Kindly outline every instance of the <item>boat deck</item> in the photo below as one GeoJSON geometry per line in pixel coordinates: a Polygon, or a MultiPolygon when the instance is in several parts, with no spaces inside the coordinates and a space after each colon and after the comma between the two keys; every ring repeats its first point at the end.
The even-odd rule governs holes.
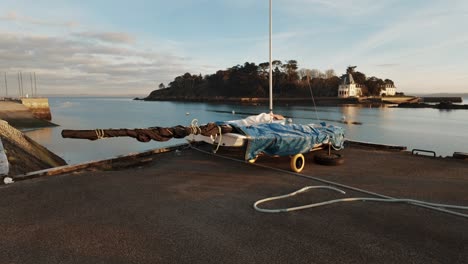
{"type": "MultiPolygon", "coordinates": [[[[369,202],[348,202],[288,213],[272,214],[256,212],[252,204],[259,199],[288,193],[309,185],[325,185],[320,182],[284,171],[289,169],[289,159],[260,157],[256,162],[263,167],[206,154],[193,149],[185,149],[145,157],[146,164],[115,170],[88,169],[55,176],[44,177],[0,186],[0,262],[5,263],[429,263],[468,263],[468,219],[411,205],[369,202]]],[[[321,166],[312,162],[313,153],[306,155],[307,161],[303,174],[395,197],[419,199],[431,202],[468,205],[468,161],[414,156],[404,152],[395,152],[355,147],[350,147],[342,151],[346,163],[337,167],[321,166]]],[[[264,207],[286,207],[339,198],[370,196],[351,190],[344,195],[325,190],[313,190],[286,200],[272,202],[264,207]]]]}

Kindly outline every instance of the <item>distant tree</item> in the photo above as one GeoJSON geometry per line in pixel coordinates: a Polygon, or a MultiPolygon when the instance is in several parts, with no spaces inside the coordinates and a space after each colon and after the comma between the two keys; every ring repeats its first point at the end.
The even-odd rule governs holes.
{"type": "Polygon", "coordinates": [[[366,76],[365,74],[358,71],[357,72],[353,72],[352,75],[354,80],[357,84],[361,84],[364,85],[366,81],[366,76]]]}
{"type": "MultiPolygon", "coordinates": [[[[268,79],[269,63],[265,62],[258,65],[254,63],[246,62],[244,64],[233,66],[225,70],[219,70],[215,73],[206,75],[185,73],[185,74],[175,77],[173,81],[167,84],[167,88],[163,83],[159,84],[158,88],[150,93],[149,98],[177,98],[182,99],[218,96],[239,97],[266,97],[268,94],[268,79]]],[[[317,69],[298,69],[296,60],[290,60],[283,62],[276,60],[272,62],[273,66],[273,90],[276,98],[287,97],[310,97],[309,87],[312,89],[314,96],[323,96],[332,97],[337,96],[339,84],[343,81],[335,73],[333,69],[329,69],[323,72],[317,69]]],[[[383,80],[376,77],[367,78],[365,74],[355,70],[357,66],[351,66],[347,68],[347,72],[352,74],[355,82],[362,85],[361,88],[365,95],[378,95],[384,85],[393,84],[393,80],[387,79],[383,80]]]]}
{"type": "Polygon", "coordinates": [[[355,69],[357,66],[348,66],[346,73],[351,74],[353,74],[355,69]]]}
{"type": "Polygon", "coordinates": [[[288,60],[290,61],[286,61],[286,63],[282,65],[283,68],[288,77],[288,81],[292,82],[298,79],[298,75],[296,70],[298,69],[296,60],[288,60]]]}
{"type": "Polygon", "coordinates": [[[257,66],[259,66],[260,74],[263,78],[264,77],[268,76],[269,72],[269,62],[263,62],[265,63],[261,63],[257,66]]]}
{"type": "Polygon", "coordinates": [[[275,70],[282,67],[282,62],[279,60],[273,60],[272,62],[273,70],[275,70]]]}
{"type": "Polygon", "coordinates": [[[273,89],[276,95],[277,94],[282,94],[285,90],[286,86],[285,86],[287,78],[287,74],[283,72],[278,68],[280,67],[276,67],[273,72],[273,89]]]}
{"type": "Polygon", "coordinates": [[[336,76],[335,71],[333,69],[329,69],[325,71],[325,78],[328,79],[333,77],[336,76]]]}
{"type": "Polygon", "coordinates": [[[312,69],[311,72],[311,78],[320,78],[325,75],[319,70],[317,69],[312,69]]]}
{"type": "Polygon", "coordinates": [[[385,84],[389,84],[394,85],[394,82],[393,81],[389,79],[385,79],[384,82],[385,84]]]}
{"type": "Polygon", "coordinates": [[[378,78],[373,76],[373,77],[368,78],[365,83],[366,86],[370,95],[374,95],[375,96],[379,95],[383,85],[384,85],[384,81],[378,78]]]}
{"type": "Polygon", "coordinates": [[[312,70],[303,68],[298,70],[298,76],[300,80],[306,80],[308,77],[310,80],[311,76],[311,71],[312,70]]]}

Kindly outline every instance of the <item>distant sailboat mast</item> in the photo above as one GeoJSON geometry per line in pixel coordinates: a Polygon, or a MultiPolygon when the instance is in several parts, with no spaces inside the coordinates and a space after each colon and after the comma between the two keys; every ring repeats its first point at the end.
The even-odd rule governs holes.
{"type": "Polygon", "coordinates": [[[270,114],[273,114],[273,92],[272,85],[273,87],[272,64],[272,0],[269,0],[269,104],[270,114]]]}

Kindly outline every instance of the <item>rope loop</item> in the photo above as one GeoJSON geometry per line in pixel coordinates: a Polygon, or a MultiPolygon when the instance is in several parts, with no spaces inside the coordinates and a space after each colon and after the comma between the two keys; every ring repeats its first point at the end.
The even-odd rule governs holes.
{"type": "Polygon", "coordinates": [[[222,130],[220,126],[217,126],[217,127],[219,131],[219,138],[217,146],[215,150],[213,150],[213,153],[216,153],[218,151],[222,141],[222,130]]]}
{"type": "MultiPolygon", "coordinates": [[[[262,203],[287,198],[302,193],[311,189],[329,189],[333,191],[345,194],[345,191],[331,186],[326,186],[323,185],[319,186],[307,186],[294,192],[288,194],[262,199],[255,202],[253,206],[255,210],[260,212],[267,213],[281,213],[294,211],[317,207],[337,203],[343,202],[366,201],[381,202],[396,203],[406,203],[411,205],[422,206],[428,206],[437,208],[442,209],[449,209],[468,210],[468,206],[463,206],[447,204],[434,203],[411,199],[387,198],[359,197],[350,197],[319,202],[300,206],[285,208],[272,209],[268,209],[257,207],[262,203]]],[[[466,214],[462,216],[467,217],[466,214]]]]}
{"type": "Polygon", "coordinates": [[[97,139],[102,139],[106,138],[105,133],[103,129],[95,129],[97,139]]]}
{"type": "MultiPolygon", "coordinates": [[[[280,172],[324,183],[329,185],[313,186],[308,186],[289,194],[266,198],[255,202],[253,206],[255,210],[267,213],[280,213],[294,211],[342,202],[367,201],[397,203],[403,203],[453,215],[465,218],[468,218],[468,214],[463,213],[449,209],[464,210],[468,210],[468,206],[433,203],[410,199],[403,199],[395,198],[377,193],[338,183],[307,175],[295,173],[264,165],[256,164],[251,164],[251,165],[268,169],[273,171],[280,172]],[[332,200],[289,208],[269,209],[257,207],[261,204],[268,201],[277,200],[305,192],[306,191],[312,189],[329,189],[344,194],[346,193],[342,190],[331,186],[339,187],[366,194],[372,197],[350,197],[332,200]],[[374,199],[372,196],[379,197],[374,199]]],[[[244,163],[246,161],[211,153],[198,148],[190,144],[190,148],[203,153],[215,156],[216,157],[238,162],[244,163]]]]}
{"type": "Polygon", "coordinates": [[[197,119],[193,119],[190,126],[191,130],[191,134],[198,135],[196,134],[201,134],[201,129],[199,125],[198,126],[198,121],[197,119]]]}

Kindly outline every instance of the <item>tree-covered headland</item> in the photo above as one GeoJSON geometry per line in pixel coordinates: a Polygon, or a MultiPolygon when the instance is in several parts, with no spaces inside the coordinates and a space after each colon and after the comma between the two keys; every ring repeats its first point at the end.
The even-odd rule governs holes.
{"type": "MultiPolygon", "coordinates": [[[[176,77],[167,87],[163,83],[159,84],[158,89],[151,92],[147,99],[176,98],[180,99],[189,98],[232,97],[240,97],[261,98],[268,97],[269,83],[269,63],[265,62],[258,65],[254,63],[246,62],[242,65],[237,65],[225,70],[220,70],[213,74],[205,76],[187,73],[176,77]]],[[[281,61],[277,60],[272,62],[273,66],[273,92],[275,98],[297,98],[310,97],[310,88],[316,97],[336,97],[338,93],[338,87],[342,82],[345,75],[338,77],[333,69],[326,70],[325,72],[315,69],[298,69],[298,64],[296,60],[281,61]]],[[[355,71],[355,67],[349,67],[347,71],[351,73],[356,83],[361,85],[364,96],[378,96],[382,87],[386,84],[393,84],[393,81],[388,79],[383,80],[373,76],[368,78],[363,72],[355,71]]]]}

